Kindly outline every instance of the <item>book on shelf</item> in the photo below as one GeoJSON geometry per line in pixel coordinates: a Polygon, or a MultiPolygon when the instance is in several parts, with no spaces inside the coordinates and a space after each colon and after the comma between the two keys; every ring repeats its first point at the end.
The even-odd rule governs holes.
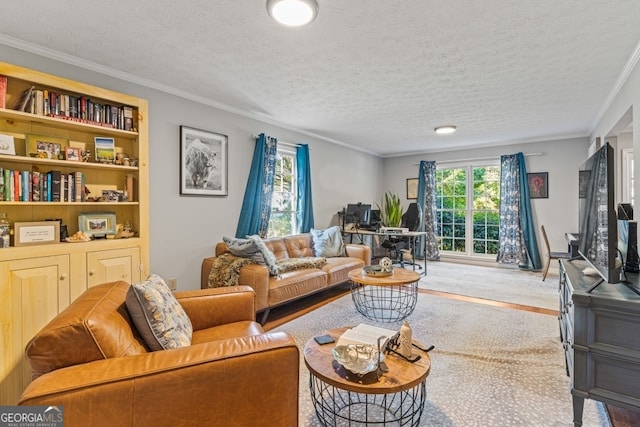
{"type": "Polygon", "coordinates": [[[86,200],[84,190],[85,180],[84,175],[81,171],[77,171],[74,173],[75,195],[75,202],[82,202],[86,200]]]}
{"type": "Polygon", "coordinates": [[[20,201],[31,201],[31,173],[28,171],[21,171],[21,197],[20,201]]]}
{"type": "Polygon", "coordinates": [[[6,106],[7,84],[7,76],[1,75],[0,76],[0,108],[4,109],[6,106]]]}
{"type": "Polygon", "coordinates": [[[31,173],[32,195],[32,201],[37,202],[41,201],[40,195],[41,193],[41,176],[39,171],[34,171],[31,173]]]}
{"type": "Polygon", "coordinates": [[[135,188],[136,178],[131,174],[127,174],[125,182],[125,190],[127,194],[127,200],[131,202],[132,202],[136,200],[137,196],[135,188]]]}
{"type": "Polygon", "coordinates": [[[400,332],[366,324],[360,324],[344,332],[340,337],[336,345],[343,345],[360,344],[371,345],[377,348],[378,344],[378,340],[380,337],[384,337],[381,343],[381,347],[385,348],[390,339],[394,339],[400,332]]]}
{"type": "Polygon", "coordinates": [[[11,201],[11,193],[12,195],[11,184],[12,178],[10,169],[4,169],[3,173],[4,177],[4,189],[3,200],[6,201],[11,201]]]}
{"type": "Polygon", "coordinates": [[[62,175],[60,170],[53,170],[46,173],[48,174],[47,180],[50,186],[48,190],[48,194],[50,194],[49,201],[56,202],[60,202],[61,200],[62,189],[61,186],[61,179],[62,175]]]}
{"type": "Polygon", "coordinates": [[[33,93],[35,89],[35,86],[31,86],[24,90],[14,105],[12,109],[23,112],[27,111],[30,102],[33,97],[33,93]]]}

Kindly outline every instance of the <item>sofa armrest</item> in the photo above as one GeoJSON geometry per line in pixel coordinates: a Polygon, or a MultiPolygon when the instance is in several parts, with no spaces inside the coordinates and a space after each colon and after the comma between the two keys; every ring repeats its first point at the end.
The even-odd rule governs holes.
{"type": "Polygon", "coordinates": [[[174,295],[184,309],[191,321],[194,330],[200,330],[219,325],[249,320],[255,320],[255,292],[249,286],[238,286],[174,292],[174,295]]]}
{"type": "Polygon", "coordinates": [[[368,245],[354,244],[345,244],[345,248],[347,256],[362,259],[365,263],[365,265],[371,265],[371,249],[368,245]]]}
{"type": "MultiPolygon", "coordinates": [[[[249,286],[254,290],[256,295],[255,304],[255,311],[258,312],[268,308],[269,278],[269,272],[266,266],[255,264],[250,264],[242,267],[239,274],[238,284],[249,286]]],[[[213,264],[214,257],[203,258],[201,273],[201,289],[208,289],[208,280],[213,264]]]]}
{"type": "Polygon", "coordinates": [[[60,369],[39,377],[27,387],[19,401],[20,405],[46,405],[63,406],[65,411],[65,426],[162,425],[231,425],[298,426],[299,351],[293,337],[281,332],[205,343],[182,348],[154,352],[141,355],[102,360],[60,369]]]}

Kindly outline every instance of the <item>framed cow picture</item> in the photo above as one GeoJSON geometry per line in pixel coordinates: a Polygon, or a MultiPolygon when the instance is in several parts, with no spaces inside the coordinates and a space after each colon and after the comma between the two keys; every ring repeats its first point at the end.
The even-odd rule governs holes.
{"type": "Polygon", "coordinates": [[[226,135],[180,125],[180,194],[185,195],[216,196],[224,196],[228,195],[227,184],[227,147],[228,139],[226,135]]]}

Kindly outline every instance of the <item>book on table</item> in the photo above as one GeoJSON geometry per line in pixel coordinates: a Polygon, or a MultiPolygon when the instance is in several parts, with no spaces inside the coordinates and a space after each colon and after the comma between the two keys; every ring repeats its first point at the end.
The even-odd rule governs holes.
{"type": "Polygon", "coordinates": [[[394,339],[399,335],[399,331],[397,331],[366,324],[362,324],[347,330],[340,337],[336,345],[338,346],[342,345],[361,344],[370,345],[377,347],[379,338],[384,337],[381,343],[381,348],[385,348],[390,340],[394,339]]]}

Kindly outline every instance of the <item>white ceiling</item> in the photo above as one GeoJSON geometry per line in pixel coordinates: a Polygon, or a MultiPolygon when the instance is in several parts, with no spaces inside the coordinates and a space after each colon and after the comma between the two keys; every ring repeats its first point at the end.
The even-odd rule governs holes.
{"type": "Polygon", "coordinates": [[[6,0],[0,15],[0,43],[46,54],[233,111],[383,156],[588,135],[624,78],[625,67],[637,60],[640,32],[640,0],[319,0],[320,15],[309,27],[285,28],[268,19],[264,0],[83,0],[6,0]],[[446,136],[435,135],[432,128],[446,124],[458,125],[457,133],[446,136]]]}

